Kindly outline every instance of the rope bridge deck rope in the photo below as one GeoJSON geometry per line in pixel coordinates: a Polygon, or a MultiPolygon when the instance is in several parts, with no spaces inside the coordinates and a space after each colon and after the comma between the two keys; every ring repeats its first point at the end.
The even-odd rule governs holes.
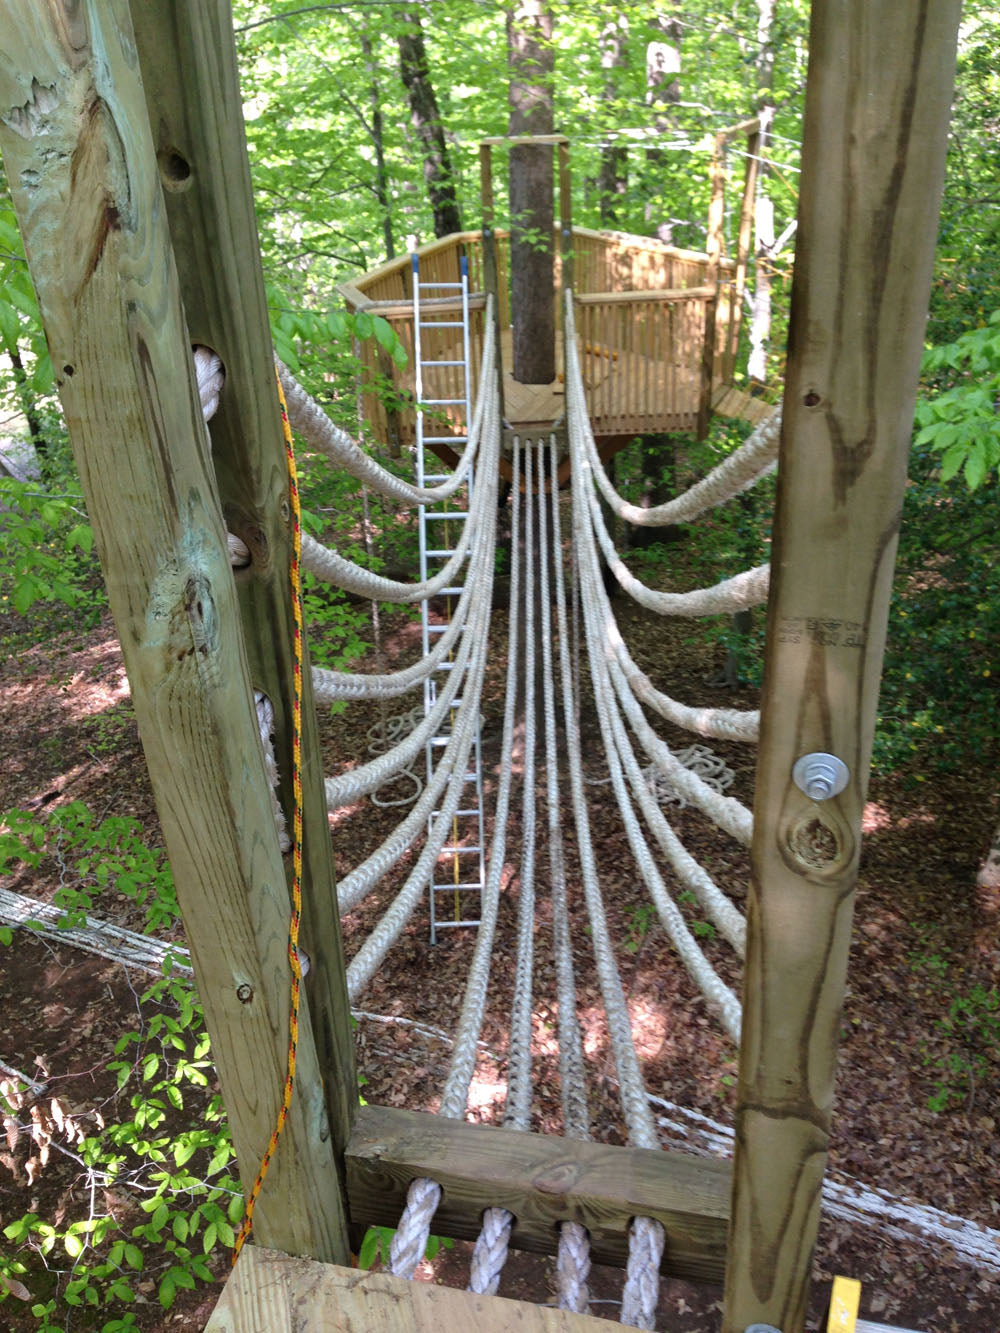
{"type": "MultiPolygon", "coordinates": [[[[631,658],[601,579],[602,553],[628,594],[662,614],[711,614],[766,597],[766,566],[700,593],[662,594],[642,587],[618,558],[600,515],[599,493],[623,519],[644,524],[690,521],[752,485],[773,468],[780,418],[772,417],[734,454],[682,497],[651,510],[640,510],[618,497],[600,464],[589,425],[569,301],[567,305],[567,429],[571,461],[573,590],[567,597],[559,492],[545,483],[559,470],[556,440],[515,441],[511,548],[524,554],[512,563],[503,725],[496,785],[494,824],[480,918],[439,1113],[446,1118],[464,1118],[489,1001],[503,884],[510,853],[508,826],[515,796],[514,747],[520,719],[523,750],[519,912],[505,1127],[530,1129],[534,1096],[531,1050],[535,945],[551,931],[564,1133],[585,1140],[591,1131],[572,947],[573,922],[585,914],[629,1140],[635,1147],[660,1148],[660,1135],[631,1033],[629,1009],[602,894],[600,869],[588,808],[580,714],[583,690],[570,622],[579,613],[600,737],[615,802],[637,867],[637,891],[646,893],[679,957],[727,1035],[738,1042],[741,1010],[737,999],[709,962],[672,895],[671,880],[690,893],[739,958],[747,928],[739,909],[683,845],[655,793],[660,781],[745,846],[752,833],[750,810],[689,768],[698,757],[678,756],[649,723],[643,707],[697,735],[753,742],[759,729],[757,713],[689,707],[661,692],[631,658]],[[573,834],[580,884],[568,881],[563,841],[573,834]],[[546,819],[535,825],[536,777],[543,766],[546,819]],[[560,779],[567,780],[573,830],[562,827],[560,779]],[[535,827],[546,834],[547,876],[537,855],[535,827]],[[539,935],[538,911],[552,924],[539,935]]],[[[366,597],[412,603],[460,585],[451,623],[425,659],[380,675],[315,670],[316,694],[321,700],[395,697],[416,686],[447,659],[453,667],[430,716],[373,760],[326,779],[330,809],[353,802],[404,770],[448,712],[453,724],[424,792],[374,853],[341,880],[338,895],[342,913],[356,908],[425,832],[414,866],[347,968],[347,986],[352,1003],[371,982],[424,897],[459,802],[480,711],[487,661],[493,585],[501,429],[491,319],[467,449],[454,473],[438,488],[417,488],[389,474],[332,424],[281,367],[292,418],[317,450],[399,505],[426,504],[456,493],[475,459],[477,483],[458,549],[438,576],[413,585],[382,578],[308,538],[303,544],[303,561],[325,579],[366,597]]],[[[621,1318],[635,1327],[652,1328],[665,1235],[661,1223],[639,1216],[632,1223],[621,1318]]],[[[425,1249],[442,1190],[432,1179],[414,1179],[390,1255],[392,1272],[411,1276],[425,1249]]],[[[516,1220],[506,1209],[487,1207],[472,1262],[470,1290],[495,1292],[516,1220]]],[[[589,1249],[585,1230],[568,1218],[560,1228],[557,1286],[560,1307],[586,1311],[589,1249]]]]}

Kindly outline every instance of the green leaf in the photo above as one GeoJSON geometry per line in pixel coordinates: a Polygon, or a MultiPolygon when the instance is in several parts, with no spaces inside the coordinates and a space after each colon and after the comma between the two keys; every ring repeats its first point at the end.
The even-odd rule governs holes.
{"type": "Polygon", "coordinates": [[[375,328],[374,318],[367,311],[358,311],[355,316],[355,329],[357,337],[363,341],[371,337],[375,328]]]}
{"type": "Polygon", "coordinates": [[[141,1271],[144,1266],[144,1262],[142,1254],[138,1247],[129,1243],[124,1246],[124,1258],[129,1267],[136,1271],[141,1271]]]}
{"type": "Polygon", "coordinates": [[[83,1243],[77,1235],[73,1234],[66,1234],[63,1238],[64,1247],[68,1255],[72,1258],[78,1258],[83,1251],[83,1243]]]}

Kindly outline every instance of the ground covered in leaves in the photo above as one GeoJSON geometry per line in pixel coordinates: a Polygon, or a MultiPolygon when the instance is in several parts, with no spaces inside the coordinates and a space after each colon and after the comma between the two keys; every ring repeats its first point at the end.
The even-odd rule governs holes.
{"type": "MultiPolygon", "coordinates": [[[[976,886],[976,873],[996,822],[995,755],[928,781],[918,768],[873,778],[867,808],[830,1164],[833,1181],[859,1181],[990,1227],[998,1226],[997,1118],[1000,1113],[1000,1017],[991,1005],[998,979],[998,899],[976,886]]],[[[67,628],[7,659],[0,668],[0,809],[19,807],[40,814],[77,799],[98,814],[134,815],[155,845],[159,832],[117,643],[107,616],[87,633],[67,628]]],[[[645,1078],[667,1147],[711,1151],[715,1126],[732,1127],[737,1057],[671,949],[641,890],[596,743],[587,749],[588,788],[604,896],[645,1078]]],[[[34,1078],[89,1133],[97,1115],[111,1116],[120,1095],[105,1068],[119,1033],[134,1025],[146,978],[111,962],[19,932],[0,956],[1,1062],[34,1078]]],[[[435,1110],[440,1096],[475,932],[451,930],[430,946],[427,911],[420,908],[358,1006],[357,1049],[364,1096],[371,1102],[435,1110]]],[[[930,1333],[997,1333],[1000,1256],[993,1271],[957,1259],[946,1240],[920,1242],[902,1226],[866,1227],[826,1214],[821,1227],[809,1327],[824,1328],[830,1278],[838,1271],[862,1279],[865,1317],[930,1333]]],[[[137,1201],[111,1190],[95,1202],[92,1182],[64,1132],[43,1167],[28,1164],[39,1150],[26,1131],[0,1158],[0,1227],[28,1212],[59,1219],[99,1208],[132,1216],[137,1201]]],[[[470,1099],[469,1118],[496,1125],[503,1117],[519,885],[518,836],[524,814],[517,796],[508,827],[508,856],[490,1004],[470,1099]]],[[[623,1143],[625,1132],[583,907],[567,794],[560,817],[566,836],[579,1012],[588,1062],[590,1123],[595,1138],[623,1143]]],[[[753,690],[723,696],[707,682],[721,665],[695,631],[620,608],[632,652],[657,685],[690,704],[754,707],[753,690]]],[[[539,910],[535,941],[533,1129],[558,1134],[560,1116],[545,839],[538,854],[539,910]]],[[[669,811],[678,835],[740,906],[746,901],[748,853],[691,809],[669,811]]],[[[330,819],[339,874],[376,847],[402,813],[365,800],[330,819]]],[[[152,1256],[137,1294],[142,1329],[202,1328],[217,1292],[211,1287],[183,1293],[167,1314],[155,1298],[155,1273],[170,1259],[152,1256]]],[[[499,611],[483,710],[483,765],[487,805],[497,785],[503,701],[505,612],[499,611]]],[[[659,1327],[702,1333],[717,1328],[720,1290],[671,1281],[665,1282],[659,1327]]],[[[321,719],[327,772],[364,760],[378,709],[353,705],[346,713],[321,719]]],[[[343,922],[347,952],[351,956],[413,867],[408,853],[382,886],[343,922]]],[[[512,1257],[500,1294],[551,1300],[551,1262],[512,1257]]],[[[413,660],[419,650],[418,626],[400,615],[384,621],[384,652],[393,667],[413,660]]],[[[60,884],[60,866],[51,860],[7,880],[14,891],[48,901],[60,884]]],[[[712,742],[735,776],[730,794],[752,801],[753,748],[712,742]]],[[[685,905],[707,954],[724,979],[739,989],[739,960],[685,905]]],[[[457,1244],[423,1267],[423,1277],[464,1284],[469,1247],[457,1244]]],[[[615,1317],[621,1274],[594,1270],[592,1313],[615,1317]]],[[[132,901],[109,891],[93,912],[138,930],[142,919],[132,901]]],[[[8,1296],[0,1320],[17,1331],[36,1325],[8,1296]]],[[[38,1261],[26,1279],[49,1291],[56,1281],[38,1261]]],[[[595,736],[597,723],[585,702],[581,717],[585,737],[595,736]]],[[[544,828],[544,770],[538,772],[539,825],[544,828]]],[[[64,1274],[71,1266],[63,1255],[49,1262],[64,1274]]],[[[514,768],[524,767],[523,737],[514,768]]]]}

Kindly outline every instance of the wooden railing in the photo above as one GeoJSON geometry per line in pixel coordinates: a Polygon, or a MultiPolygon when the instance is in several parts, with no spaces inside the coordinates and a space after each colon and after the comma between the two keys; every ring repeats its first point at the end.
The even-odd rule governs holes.
{"type": "MultiPolygon", "coordinates": [[[[708,256],[667,246],[651,238],[574,227],[572,253],[582,366],[596,435],[600,436],[694,428],[711,395],[710,365],[715,380],[729,347],[729,317],[735,265],[731,260],[718,260],[718,286],[707,284],[708,256]],[[711,327],[712,356],[705,357],[705,337],[711,327]],[[708,313],[714,308],[714,328],[708,313]]],[[[407,351],[410,363],[400,371],[373,338],[361,343],[366,417],[375,436],[398,448],[414,439],[412,265],[406,254],[339,288],[351,308],[387,318],[407,351]],[[374,391],[379,381],[390,391],[387,395],[374,391]]],[[[482,233],[469,231],[452,235],[419,248],[421,280],[425,283],[459,281],[461,256],[468,259],[472,314],[470,379],[473,397],[478,387],[485,301],[482,233]]],[[[496,232],[500,331],[510,328],[509,232],[496,232]]],[[[455,332],[443,329],[440,334],[425,331],[425,358],[448,359],[455,357],[455,332]]],[[[456,368],[435,381],[435,397],[461,397],[460,371],[456,368]]],[[[457,436],[466,429],[461,409],[448,409],[448,424],[457,436]]],[[[425,302],[423,309],[454,313],[454,301],[425,302]]],[[[561,283],[562,259],[555,245],[555,279],[561,283]]]]}

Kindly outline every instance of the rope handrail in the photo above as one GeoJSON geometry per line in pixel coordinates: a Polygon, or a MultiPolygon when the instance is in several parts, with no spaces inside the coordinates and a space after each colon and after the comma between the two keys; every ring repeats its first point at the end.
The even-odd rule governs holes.
{"type": "MultiPolygon", "coordinates": [[[[450,478],[436,487],[422,488],[397,478],[368,456],[350,436],[330,420],[322,408],[298,383],[286,366],[276,359],[280,377],[285,390],[291,424],[312,446],[321,452],[336,466],[342,468],[380,494],[408,505],[437,503],[451,497],[465,479],[478,449],[482,394],[480,395],[469,428],[466,445],[450,478]]],[[[487,305],[480,383],[487,383],[494,373],[496,352],[495,323],[491,316],[491,296],[487,305]]]]}

